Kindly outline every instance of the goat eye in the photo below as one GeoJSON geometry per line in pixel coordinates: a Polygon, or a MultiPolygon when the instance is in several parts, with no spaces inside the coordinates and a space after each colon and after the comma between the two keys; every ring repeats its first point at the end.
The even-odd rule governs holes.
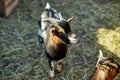
{"type": "Polygon", "coordinates": [[[108,67],[111,67],[111,65],[107,64],[108,67]]]}
{"type": "Polygon", "coordinates": [[[62,33],[64,32],[59,32],[60,35],[64,34],[62,33]]]}
{"type": "Polygon", "coordinates": [[[116,68],[113,66],[108,64],[107,66],[112,69],[112,68],[116,68]]]}

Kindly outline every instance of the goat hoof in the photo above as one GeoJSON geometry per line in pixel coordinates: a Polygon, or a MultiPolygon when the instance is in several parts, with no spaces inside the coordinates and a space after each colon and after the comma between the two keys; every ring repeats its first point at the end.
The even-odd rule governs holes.
{"type": "Polygon", "coordinates": [[[61,70],[57,70],[58,73],[61,73],[63,71],[61,70]]]}
{"type": "Polygon", "coordinates": [[[59,73],[63,70],[61,68],[57,68],[57,72],[59,73]]]}
{"type": "Polygon", "coordinates": [[[54,78],[54,71],[50,71],[50,78],[54,78]]]}

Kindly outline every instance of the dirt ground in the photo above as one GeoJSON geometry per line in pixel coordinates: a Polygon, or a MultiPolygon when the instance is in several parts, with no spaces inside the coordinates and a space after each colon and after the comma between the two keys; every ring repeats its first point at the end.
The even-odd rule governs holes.
{"type": "MultiPolygon", "coordinates": [[[[49,70],[48,63],[46,57],[43,52],[43,51],[38,42],[37,36],[38,28],[38,19],[47,2],[49,2],[52,7],[58,10],[58,12],[62,12],[62,14],[66,19],[72,17],[74,15],[75,19],[71,24],[72,31],[77,34],[79,40],[77,44],[72,44],[68,45],[68,51],[66,57],[64,58],[64,62],[63,69],[61,73],[55,73],[55,77],[54,80],[89,80],[89,78],[92,74],[95,67],[96,61],[97,63],[98,50],[102,50],[104,54],[104,56],[111,57],[120,64],[120,1],[118,0],[19,0],[19,4],[16,8],[8,18],[0,17],[0,80],[48,80],[50,79],[48,74],[49,70]]],[[[120,80],[120,75],[119,75],[113,80],[120,80]]]]}

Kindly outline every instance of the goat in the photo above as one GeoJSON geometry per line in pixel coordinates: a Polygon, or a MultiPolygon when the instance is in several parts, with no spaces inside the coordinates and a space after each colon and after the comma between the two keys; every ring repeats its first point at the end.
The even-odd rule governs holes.
{"type": "Polygon", "coordinates": [[[40,25],[38,33],[38,37],[39,41],[42,45],[44,50],[45,50],[45,53],[48,59],[50,70],[50,77],[53,78],[54,76],[54,65],[53,61],[58,61],[58,65],[57,68],[58,72],[61,72],[61,67],[63,62],[63,58],[66,56],[67,50],[67,45],[71,43],[77,43],[78,38],[76,36],[71,30],[70,25],[69,23],[74,19],[73,17],[67,20],[63,18],[63,16],[50,6],[49,3],[47,3],[45,8],[42,14],[41,13],[41,17],[39,21],[39,25],[40,25]]]}
{"type": "Polygon", "coordinates": [[[103,54],[101,50],[99,50],[99,57],[97,62],[96,67],[92,76],[90,79],[91,80],[113,80],[115,77],[116,76],[120,73],[120,66],[111,58],[103,57],[103,54]]]}

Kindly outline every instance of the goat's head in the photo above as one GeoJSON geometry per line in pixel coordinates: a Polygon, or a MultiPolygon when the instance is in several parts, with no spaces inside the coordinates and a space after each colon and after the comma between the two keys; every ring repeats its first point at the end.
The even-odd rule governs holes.
{"type": "Polygon", "coordinates": [[[69,43],[77,43],[78,39],[76,35],[77,34],[72,33],[70,26],[70,22],[74,19],[73,17],[67,20],[63,19],[62,15],[60,13],[59,15],[59,19],[51,18],[46,18],[42,21],[46,21],[49,22],[53,25],[58,25],[55,27],[59,27],[58,26],[62,28],[64,31],[66,35],[69,40],[69,43]]]}
{"type": "Polygon", "coordinates": [[[120,73],[120,66],[111,58],[103,57],[103,54],[101,50],[99,52],[99,57],[96,65],[98,69],[99,69],[105,73],[105,77],[109,79],[113,79],[116,75],[120,73]]]}
{"type": "Polygon", "coordinates": [[[57,25],[52,25],[52,27],[50,29],[50,35],[57,37],[60,39],[62,39],[59,41],[63,40],[62,41],[67,44],[69,43],[69,39],[68,39],[66,34],[64,30],[64,29],[57,25]]]}

